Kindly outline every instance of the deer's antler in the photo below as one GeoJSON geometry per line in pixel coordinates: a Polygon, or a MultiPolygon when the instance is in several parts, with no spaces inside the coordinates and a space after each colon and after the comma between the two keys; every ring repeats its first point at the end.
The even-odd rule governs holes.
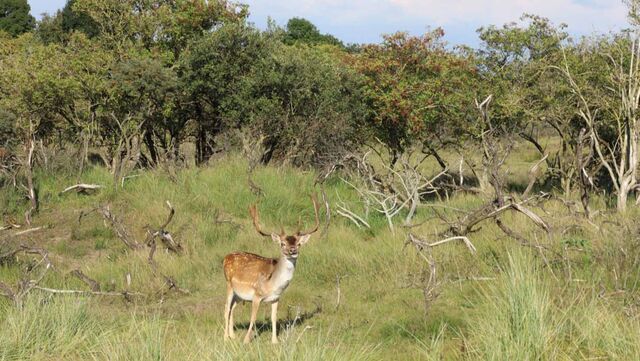
{"type": "Polygon", "coordinates": [[[264,232],[261,228],[259,222],[259,218],[257,208],[255,204],[251,206],[250,206],[249,210],[251,217],[252,217],[254,226],[259,234],[263,236],[271,236],[272,233],[264,232]]]}
{"type": "Polygon", "coordinates": [[[308,231],[304,232],[298,231],[297,234],[298,236],[302,236],[311,234],[315,232],[319,229],[319,212],[317,200],[315,195],[313,194],[312,193],[311,198],[311,199],[313,203],[315,216],[315,224],[314,228],[308,231]]]}

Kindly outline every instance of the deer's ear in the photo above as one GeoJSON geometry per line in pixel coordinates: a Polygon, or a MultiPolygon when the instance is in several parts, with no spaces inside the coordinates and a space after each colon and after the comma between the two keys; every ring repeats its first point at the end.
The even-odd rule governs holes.
{"type": "Polygon", "coordinates": [[[298,242],[299,245],[301,246],[308,242],[311,236],[311,234],[307,234],[309,235],[304,235],[299,237],[298,242]]]}
{"type": "Polygon", "coordinates": [[[276,233],[271,233],[271,237],[274,242],[278,244],[280,244],[282,242],[279,235],[275,234],[276,233]]]}

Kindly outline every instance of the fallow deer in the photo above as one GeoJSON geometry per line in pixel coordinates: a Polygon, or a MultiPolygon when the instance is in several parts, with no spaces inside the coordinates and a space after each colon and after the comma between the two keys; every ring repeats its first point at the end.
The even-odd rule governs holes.
{"type": "Polygon", "coordinates": [[[225,309],[225,322],[224,339],[235,339],[233,315],[234,309],[239,301],[248,301],[252,303],[249,328],[244,339],[244,343],[250,342],[259,306],[262,302],[271,304],[272,338],[272,343],[278,343],[277,334],[277,314],[278,302],[282,294],[292,280],[300,247],[307,243],[311,235],[319,229],[319,222],[318,207],[316,198],[312,196],[315,215],[315,225],[313,229],[303,232],[299,230],[294,235],[286,235],[283,228],[280,233],[265,232],[260,228],[258,213],[255,205],[251,206],[249,210],[256,230],[262,236],[269,237],[280,246],[281,253],[279,259],[266,258],[252,253],[240,252],[231,253],[226,256],[223,263],[225,276],[227,283],[227,295],[225,309]]]}

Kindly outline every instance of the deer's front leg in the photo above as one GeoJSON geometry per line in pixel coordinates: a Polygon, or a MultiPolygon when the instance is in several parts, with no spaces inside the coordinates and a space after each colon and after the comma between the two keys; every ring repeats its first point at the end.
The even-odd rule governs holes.
{"type": "Polygon", "coordinates": [[[254,328],[255,323],[259,306],[261,302],[261,298],[260,298],[256,295],[255,295],[252,302],[252,306],[250,322],[249,328],[246,335],[244,339],[245,344],[250,342],[253,328],[254,328]]]}
{"type": "Polygon", "coordinates": [[[271,306],[271,311],[272,331],[272,341],[273,345],[278,343],[277,334],[277,314],[278,302],[274,302],[271,306]]]}

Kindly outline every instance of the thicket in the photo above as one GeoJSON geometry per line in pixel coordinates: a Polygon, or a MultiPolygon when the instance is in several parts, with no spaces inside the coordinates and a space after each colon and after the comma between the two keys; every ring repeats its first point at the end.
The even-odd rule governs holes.
{"type": "MultiPolygon", "coordinates": [[[[133,169],[162,166],[203,165],[212,157],[240,149],[252,149],[261,163],[290,163],[299,167],[329,170],[344,166],[346,160],[370,146],[388,153],[392,168],[403,155],[414,150],[426,157],[435,157],[449,176],[453,171],[440,154],[445,149],[458,152],[481,145],[488,126],[479,119],[476,103],[492,94],[491,120],[502,136],[525,140],[537,148],[546,165],[543,184],[567,194],[584,188],[584,195],[599,189],[616,196],[619,210],[624,210],[629,194],[637,189],[637,52],[637,36],[632,5],[628,31],[573,40],[562,25],[555,25],[542,17],[526,15],[518,22],[478,29],[482,45],[477,49],[447,46],[440,28],[417,37],[403,33],[385,35],[379,44],[344,45],[303,19],[292,19],[284,29],[273,24],[261,32],[247,22],[248,7],[223,1],[110,1],[73,0],[56,14],[43,17],[34,31],[21,34],[8,32],[0,36],[0,141],[2,148],[3,183],[28,183],[30,168],[44,165],[53,152],[75,153],[74,164],[66,164],[80,175],[90,161],[108,167],[117,186],[133,169]],[[545,149],[541,141],[542,137],[558,136],[560,147],[545,149]]],[[[488,167],[466,161],[484,190],[488,187],[488,167]]]]}

